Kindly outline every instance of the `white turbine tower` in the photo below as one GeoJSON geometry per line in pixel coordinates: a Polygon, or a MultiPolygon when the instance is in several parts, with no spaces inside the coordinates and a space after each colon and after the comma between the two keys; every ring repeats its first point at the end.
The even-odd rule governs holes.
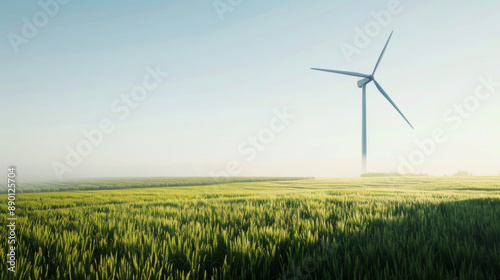
{"type": "Polygon", "coordinates": [[[363,78],[357,82],[358,87],[362,89],[362,174],[366,173],[367,146],[366,125],[366,86],[369,82],[373,81],[375,85],[383,96],[387,99],[405,120],[410,126],[413,130],[413,127],[403,114],[391,99],[378,82],[374,79],[374,75],[386,49],[393,32],[392,31],[380,55],[371,75],[361,73],[344,71],[313,68],[310,69],[315,70],[329,72],[363,78]]]}

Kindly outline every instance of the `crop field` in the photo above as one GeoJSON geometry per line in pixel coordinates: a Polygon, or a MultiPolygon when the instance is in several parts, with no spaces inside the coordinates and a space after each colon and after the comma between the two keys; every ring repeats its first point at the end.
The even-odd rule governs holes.
{"type": "MultiPolygon", "coordinates": [[[[500,279],[500,177],[384,177],[378,178],[269,180],[245,180],[220,184],[148,187],[98,190],[73,190],[58,192],[19,193],[16,198],[16,212],[17,260],[15,278],[7,270],[6,261],[1,264],[0,279],[451,279],[500,279]]],[[[7,226],[1,226],[0,255],[7,256],[7,226]]],[[[0,202],[0,214],[2,225],[7,225],[7,198],[3,193],[0,202]]],[[[147,184],[149,179],[133,179],[147,184]]],[[[99,186],[99,181],[94,180],[91,184],[99,186]]],[[[112,189],[112,180],[105,183],[112,189]]]]}

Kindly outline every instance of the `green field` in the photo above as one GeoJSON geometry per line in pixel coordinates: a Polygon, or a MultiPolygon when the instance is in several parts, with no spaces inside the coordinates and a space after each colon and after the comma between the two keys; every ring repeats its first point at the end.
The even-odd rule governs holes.
{"type": "MultiPolygon", "coordinates": [[[[165,186],[102,190],[88,190],[16,194],[16,208],[17,261],[15,277],[9,272],[5,261],[1,263],[0,279],[500,279],[500,177],[396,177],[390,178],[312,179],[280,181],[248,181],[192,186],[165,186]]],[[[7,225],[7,197],[1,194],[0,209],[2,225],[7,225]]],[[[2,226],[0,253],[5,258],[7,251],[7,226],[2,226]]],[[[134,179],[147,185],[149,179],[134,179]]]]}

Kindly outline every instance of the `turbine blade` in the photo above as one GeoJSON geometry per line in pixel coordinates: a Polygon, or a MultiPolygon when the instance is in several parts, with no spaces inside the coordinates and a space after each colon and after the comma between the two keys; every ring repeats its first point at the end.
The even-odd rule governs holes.
{"type": "Polygon", "coordinates": [[[410,126],[413,130],[413,126],[411,124],[399,109],[380,85],[376,80],[373,80],[373,81],[378,89],[381,93],[393,106],[400,114],[410,126]]]}
{"type": "Polygon", "coordinates": [[[354,72],[344,71],[334,70],[322,69],[314,68],[310,68],[313,70],[329,72],[346,75],[360,77],[366,78],[370,78],[370,76],[365,74],[354,72]]]}
{"type": "Polygon", "coordinates": [[[375,66],[373,71],[372,76],[375,74],[375,70],[376,71],[379,64],[385,52],[387,46],[392,36],[393,32],[394,31],[392,31],[383,49],[375,66]]]}

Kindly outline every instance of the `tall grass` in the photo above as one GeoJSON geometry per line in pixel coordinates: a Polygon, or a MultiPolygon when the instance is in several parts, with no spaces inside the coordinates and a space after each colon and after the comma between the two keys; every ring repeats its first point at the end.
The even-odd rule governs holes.
{"type": "MultiPolygon", "coordinates": [[[[198,186],[31,194],[18,194],[17,223],[18,246],[17,251],[18,261],[15,278],[9,273],[5,262],[1,263],[0,279],[500,279],[500,180],[496,178],[417,178],[387,180],[383,178],[329,179],[265,182],[243,182],[209,186],[211,191],[198,192],[198,186]]],[[[0,204],[1,222],[6,225],[7,200],[3,196],[0,204]]],[[[4,245],[0,247],[0,254],[6,256],[6,238],[2,238],[4,245]]],[[[5,226],[0,231],[3,237],[8,233],[5,226]]]]}

